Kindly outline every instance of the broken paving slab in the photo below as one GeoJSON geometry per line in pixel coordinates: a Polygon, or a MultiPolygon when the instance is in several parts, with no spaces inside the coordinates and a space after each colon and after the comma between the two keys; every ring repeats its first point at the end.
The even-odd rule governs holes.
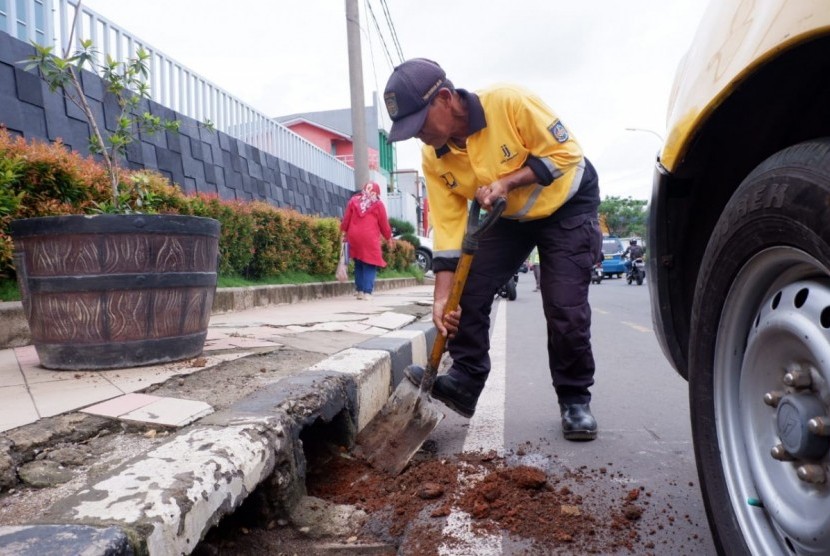
{"type": "Polygon", "coordinates": [[[120,420],[171,427],[183,427],[213,412],[214,408],[205,402],[175,398],[164,397],[152,403],[120,416],[120,420]]]}
{"type": "Polygon", "coordinates": [[[157,401],[161,397],[144,394],[134,393],[130,393],[96,404],[80,410],[83,413],[107,417],[116,418],[157,401]]]}
{"type": "Polygon", "coordinates": [[[107,417],[116,418],[120,420],[171,427],[182,427],[214,412],[213,408],[205,402],[140,394],[128,394],[80,410],[85,413],[107,417]]]}
{"type": "Polygon", "coordinates": [[[393,312],[385,312],[381,314],[371,317],[364,322],[364,324],[374,327],[382,328],[388,330],[393,330],[401,328],[413,322],[416,318],[415,316],[393,312]]]}

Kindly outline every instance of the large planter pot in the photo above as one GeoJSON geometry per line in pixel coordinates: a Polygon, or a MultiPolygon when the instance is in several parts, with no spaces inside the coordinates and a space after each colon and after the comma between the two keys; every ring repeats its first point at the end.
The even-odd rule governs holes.
{"type": "Polygon", "coordinates": [[[219,221],[207,218],[173,215],[96,215],[92,216],[60,216],[18,220],[11,223],[15,262],[24,310],[41,364],[47,368],[61,370],[86,370],[120,368],[175,361],[198,356],[204,347],[217,280],[219,221]]]}

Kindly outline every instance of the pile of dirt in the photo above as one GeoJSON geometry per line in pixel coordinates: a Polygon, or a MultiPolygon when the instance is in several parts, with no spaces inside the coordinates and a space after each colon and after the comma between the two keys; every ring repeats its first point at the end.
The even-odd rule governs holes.
{"type": "Polygon", "coordinates": [[[398,545],[406,533],[407,543],[417,542],[417,550],[405,549],[405,553],[436,554],[441,544],[451,549],[465,541],[454,537],[443,526],[452,512],[461,512],[470,518],[473,535],[506,535],[526,546],[545,551],[560,549],[574,553],[645,552],[651,543],[642,543],[638,523],[645,509],[639,502],[641,489],[626,490],[620,481],[619,492],[610,496],[606,485],[599,494],[591,487],[608,471],[583,468],[554,474],[532,466],[516,464],[494,454],[462,454],[450,459],[430,459],[414,462],[399,476],[391,477],[373,469],[364,462],[343,453],[318,467],[310,467],[307,483],[309,494],[335,503],[353,505],[372,516],[363,530],[356,534],[361,542],[385,542],[398,545]]]}

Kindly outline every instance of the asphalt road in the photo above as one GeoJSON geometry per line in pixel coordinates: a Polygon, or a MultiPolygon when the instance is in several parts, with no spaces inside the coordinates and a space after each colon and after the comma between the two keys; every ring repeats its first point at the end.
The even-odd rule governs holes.
{"type": "MultiPolygon", "coordinates": [[[[593,349],[597,365],[592,407],[600,428],[598,439],[587,443],[568,442],[562,438],[557,403],[548,372],[544,321],[540,294],[534,291],[532,274],[520,274],[518,297],[515,301],[498,300],[493,310],[491,332],[491,356],[494,368],[472,420],[464,420],[451,412],[433,435],[440,454],[449,456],[463,451],[494,450],[508,455],[519,453],[526,462],[557,468],[608,469],[608,482],[592,488],[618,488],[620,482],[647,493],[647,509],[642,518],[642,530],[651,548],[637,553],[712,555],[716,553],[708,527],[701,497],[691,441],[686,384],[665,360],[652,330],[648,286],[628,285],[624,279],[608,279],[591,287],[593,349]]],[[[476,554],[510,553],[503,539],[494,539],[489,549],[476,540],[476,554]]]]}

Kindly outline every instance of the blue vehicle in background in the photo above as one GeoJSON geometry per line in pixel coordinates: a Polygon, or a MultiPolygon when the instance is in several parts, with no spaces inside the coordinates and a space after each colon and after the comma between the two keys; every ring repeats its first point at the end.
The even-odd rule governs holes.
{"type": "Polygon", "coordinates": [[[602,250],[603,255],[602,266],[603,272],[605,277],[609,278],[615,275],[619,278],[627,271],[625,260],[621,257],[625,249],[621,240],[616,237],[603,237],[602,250]]]}

